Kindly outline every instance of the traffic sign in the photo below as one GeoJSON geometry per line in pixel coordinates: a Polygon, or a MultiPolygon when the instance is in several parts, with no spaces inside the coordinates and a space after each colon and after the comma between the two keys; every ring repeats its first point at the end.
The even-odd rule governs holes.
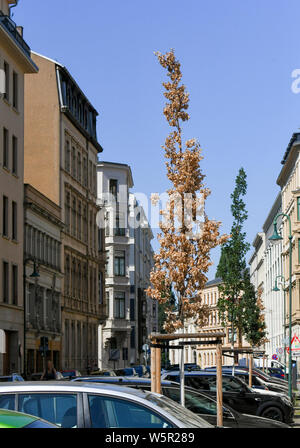
{"type": "Polygon", "coordinates": [[[278,360],[278,356],[275,354],[273,354],[272,357],[273,360],[278,360]]]}

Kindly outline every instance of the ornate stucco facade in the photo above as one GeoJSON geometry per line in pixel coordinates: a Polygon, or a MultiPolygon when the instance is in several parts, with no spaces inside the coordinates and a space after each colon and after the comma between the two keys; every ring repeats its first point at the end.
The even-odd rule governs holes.
{"type": "Polygon", "coordinates": [[[31,57],[30,49],[23,38],[22,28],[17,26],[11,19],[10,8],[16,5],[17,1],[7,0],[0,0],[0,62],[1,83],[0,104],[0,207],[1,211],[0,248],[0,338],[4,346],[5,353],[0,355],[0,374],[8,374],[15,371],[22,372],[24,361],[24,318],[23,295],[23,196],[24,136],[24,75],[35,77],[38,69],[31,57]]]}

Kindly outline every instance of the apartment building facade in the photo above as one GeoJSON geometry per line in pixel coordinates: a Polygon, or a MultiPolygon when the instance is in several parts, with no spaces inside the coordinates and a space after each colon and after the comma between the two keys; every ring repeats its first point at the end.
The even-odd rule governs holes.
{"type": "Polygon", "coordinates": [[[51,359],[56,366],[60,366],[61,350],[61,289],[63,277],[61,267],[61,234],[63,229],[60,207],[55,204],[30,185],[24,184],[24,269],[25,305],[24,310],[26,318],[24,322],[25,326],[25,371],[29,379],[31,373],[44,371],[46,358],[51,359]],[[47,339],[47,350],[43,350],[42,337],[47,339]]]}
{"type": "Polygon", "coordinates": [[[31,56],[31,50],[23,38],[23,30],[14,23],[11,18],[10,8],[16,6],[17,1],[7,0],[0,0],[0,70],[1,80],[0,105],[0,197],[1,218],[0,251],[0,336],[2,349],[0,355],[0,374],[8,374],[14,371],[23,371],[24,318],[23,295],[23,191],[24,141],[24,76],[36,76],[38,69],[31,56]]]}
{"type": "MultiPolygon", "coordinates": [[[[274,354],[278,356],[280,362],[284,362],[284,342],[286,326],[284,309],[287,304],[287,286],[283,280],[282,246],[281,242],[274,244],[269,239],[272,235],[274,231],[274,220],[281,212],[281,193],[278,194],[264,223],[262,229],[256,236],[253,242],[254,250],[249,260],[251,282],[252,282],[256,290],[260,289],[262,294],[261,297],[264,308],[263,312],[265,319],[267,334],[267,340],[262,348],[265,350],[265,354],[270,360],[274,354]],[[274,291],[276,284],[278,290],[274,291]]],[[[278,216],[277,227],[281,232],[282,224],[282,217],[278,216]]]]}
{"type": "MultiPolygon", "coordinates": [[[[291,138],[281,163],[282,168],[277,179],[277,183],[280,187],[281,191],[282,211],[282,235],[283,239],[282,244],[282,256],[283,274],[287,288],[286,295],[286,323],[289,324],[289,299],[288,286],[290,281],[289,274],[289,245],[290,225],[291,223],[292,249],[292,312],[291,316],[292,330],[292,338],[295,336],[300,337],[300,132],[294,132],[291,138]]],[[[297,357],[299,369],[300,361],[297,357]]]]}
{"type": "MultiPolygon", "coordinates": [[[[232,331],[230,326],[224,328],[220,320],[217,306],[220,295],[218,286],[222,284],[221,278],[216,278],[207,282],[202,292],[202,303],[208,307],[210,312],[206,324],[200,328],[196,325],[192,319],[186,322],[184,329],[177,332],[192,333],[202,332],[209,334],[209,333],[222,332],[226,335],[223,339],[222,344],[223,348],[231,349],[232,340],[232,331]]],[[[212,366],[216,366],[216,348],[210,344],[205,344],[206,339],[200,339],[204,343],[200,345],[188,345],[184,350],[184,363],[195,363],[203,369],[212,366]]],[[[180,363],[181,355],[181,350],[174,349],[170,349],[169,358],[171,364],[176,364],[180,363]]],[[[230,357],[224,355],[222,358],[222,365],[232,365],[233,359],[230,357]]],[[[243,337],[242,344],[245,349],[250,347],[243,337]]],[[[235,332],[234,337],[234,342],[238,341],[235,332]]],[[[194,338],[186,340],[191,341],[197,340],[194,338]]],[[[175,345],[179,343],[176,341],[175,345]]]]}
{"type": "Polygon", "coordinates": [[[98,347],[97,336],[99,324],[105,321],[105,306],[104,283],[105,258],[96,223],[99,209],[96,202],[97,186],[96,165],[102,148],[97,139],[96,122],[98,113],[94,108],[67,69],[56,61],[32,52],[33,59],[39,66],[39,73],[34,83],[29,77],[25,77],[25,182],[29,183],[61,208],[63,226],[61,253],[61,268],[63,273],[61,303],[62,349],[58,368],[63,369],[75,368],[83,372],[90,371],[97,363],[98,347]]]}
{"type": "Polygon", "coordinates": [[[105,227],[105,246],[107,255],[106,276],[105,280],[108,309],[108,318],[105,324],[99,328],[99,368],[120,368],[134,364],[138,364],[147,362],[142,346],[147,342],[148,334],[157,328],[153,322],[157,322],[157,311],[153,319],[153,309],[152,300],[146,297],[145,290],[149,284],[150,271],[153,264],[153,251],[151,246],[152,232],[145,216],[144,210],[137,202],[130,190],[133,186],[132,172],[129,166],[125,164],[108,162],[99,162],[97,167],[98,177],[98,198],[99,204],[102,208],[102,227],[105,227]]]}

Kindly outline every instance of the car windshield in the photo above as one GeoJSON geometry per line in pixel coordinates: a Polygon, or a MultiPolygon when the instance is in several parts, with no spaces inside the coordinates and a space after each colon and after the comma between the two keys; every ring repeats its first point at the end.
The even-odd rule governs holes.
{"type": "Polygon", "coordinates": [[[164,410],[168,412],[173,416],[182,422],[186,424],[187,427],[207,427],[211,426],[203,419],[199,416],[195,414],[179,404],[163,395],[151,393],[147,393],[146,399],[155,404],[164,410]]]}

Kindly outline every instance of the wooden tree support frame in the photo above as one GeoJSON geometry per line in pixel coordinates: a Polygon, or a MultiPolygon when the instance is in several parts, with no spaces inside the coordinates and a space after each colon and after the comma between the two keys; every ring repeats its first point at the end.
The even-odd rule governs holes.
{"type": "Polygon", "coordinates": [[[153,333],[149,336],[151,352],[151,391],[155,393],[161,393],[161,349],[167,347],[173,349],[183,349],[187,345],[216,345],[216,356],[217,370],[216,374],[217,378],[217,426],[223,426],[223,411],[222,376],[222,349],[223,339],[226,335],[222,332],[216,332],[214,333],[195,333],[161,334],[153,333]],[[181,340],[178,345],[169,346],[169,341],[173,341],[175,340],[181,340]],[[193,341],[181,341],[184,339],[193,339],[193,341]]]}
{"type": "Polygon", "coordinates": [[[264,354],[265,352],[260,350],[260,351],[250,348],[237,348],[231,349],[223,348],[222,351],[222,355],[225,356],[233,357],[234,358],[236,354],[248,354],[250,358],[249,360],[248,358],[249,376],[249,387],[252,387],[252,379],[253,363],[253,359],[259,357],[263,356],[263,360],[264,358],[264,354]],[[232,355],[228,355],[225,353],[232,353],[232,355]]]}

